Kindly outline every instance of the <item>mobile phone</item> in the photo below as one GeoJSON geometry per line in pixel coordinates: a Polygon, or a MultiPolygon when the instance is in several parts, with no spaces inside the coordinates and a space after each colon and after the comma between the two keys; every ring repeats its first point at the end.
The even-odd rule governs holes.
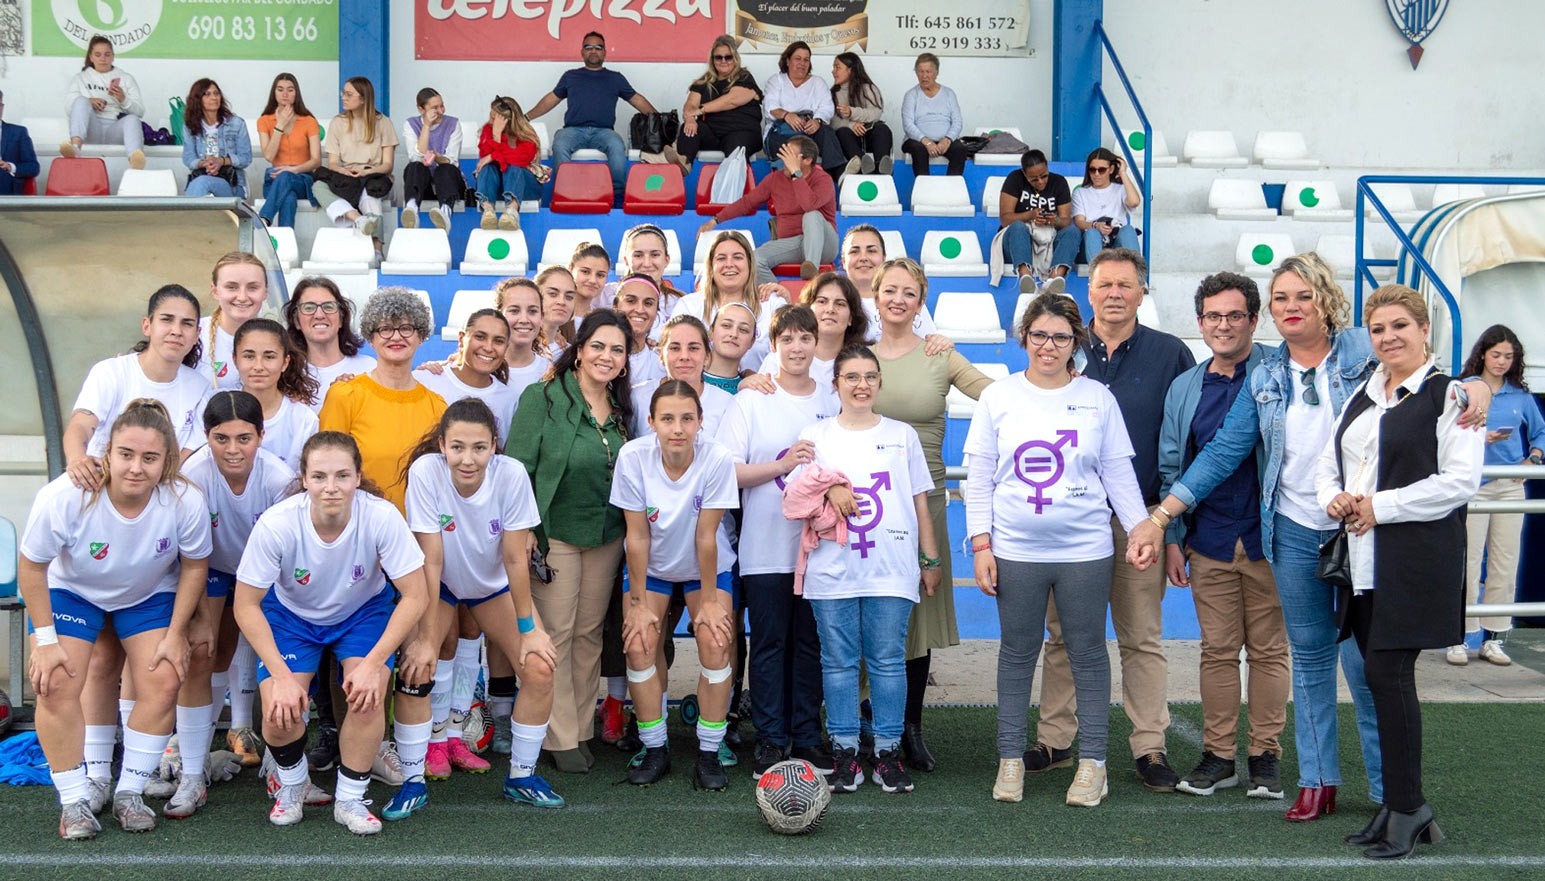
{"type": "Polygon", "coordinates": [[[1514,428],[1510,427],[1496,429],[1494,432],[1498,437],[1499,440],[1505,439],[1511,436],[1514,432],[1514,428]]]}
{"type": "Polygon", "coordinates": [[[116,77],[110,81],[110,88],[115,89],[119,88],[121,79],[122,78],[116,77]]]}

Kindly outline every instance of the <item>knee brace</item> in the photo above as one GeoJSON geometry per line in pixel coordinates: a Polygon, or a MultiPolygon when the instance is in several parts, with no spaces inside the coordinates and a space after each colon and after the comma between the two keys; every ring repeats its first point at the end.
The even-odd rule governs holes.
{"type": "Polygon", "coordinates": [[[657,670],[656,665],[651,664],[646,670],[635,670],[631,668],[627,668],[627,678],[629,682],[636,683],[641,683],[650,681],[656,676],[657,670]]]}
{"type": "Polygon", "coordinates": [[[428,682],[416,685],[410,685],[403,679],[399,677],[396,682],[396,691],[401,694],[409,697],[422,698],[426,698],[431,695],[434,685],[433,679],[428,682]]]}
{"type": "Polygon", "coordinates": [[[705,668],[701,671],[704,677],[709,684],[718,684],[723,682],[730,678],[733,672],[733,663],[722,668],[714,669],[705,668]]]}

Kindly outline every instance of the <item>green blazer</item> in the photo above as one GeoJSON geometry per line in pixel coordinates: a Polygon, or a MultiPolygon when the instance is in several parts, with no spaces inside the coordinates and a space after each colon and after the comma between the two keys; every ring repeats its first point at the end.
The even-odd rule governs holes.
{"type": "MultiPolygon", "coordinates": [[[[535,531],[544,554],[555,523],[562,521],[556,537],[583,547],[595,547],[621,537],[625,528],[621,512],[609,504],[611,468],[593,467],[600,462],[600,437],[573,372],[555,380],[530,384],[522,394],[511,425],[505,453],[521,462],[529,475],[542,523],[535,531]],[[554,517],[554,507],[561,487],[564,494],[554,517]]],[[[605,431],[610,447],[604,453],[613,463],[626,437],[616,416],[608,422],[605,431]]]]}

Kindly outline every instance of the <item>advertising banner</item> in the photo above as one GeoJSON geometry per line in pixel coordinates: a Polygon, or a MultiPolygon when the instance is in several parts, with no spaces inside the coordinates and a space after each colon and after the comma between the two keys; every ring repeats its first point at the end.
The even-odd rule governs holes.
{"type": "Polygon", "coordinates": [[[705,62],[713,38],[726,32],[729,0],[415,0],[415,57],[419,59],[482,60],[579,61],[582,40],[587,31],[599,31],[606,37],[608,62],[705,62]]]}
{"type": "Polygon", "coordinates": [[[113,41],[117,55],[128,57],[193,59],[334,60],[338,57],[338,6],[336,0],[31,0],[32,51],[37,56],[83,56],[91,36],[101,33],[113,41]]]}
{"type": "Polygon", "coordinates": [[[913,55],[926,51],[945,56],[1025,56],[1028,39],[1029,0],[962,0],[950,4],[928,0],[736,0],[732,33],[740,42],[741,52],[778,54],[791,42],[805,41],[816,55],[852,50],[871,55],[913,55]]]}

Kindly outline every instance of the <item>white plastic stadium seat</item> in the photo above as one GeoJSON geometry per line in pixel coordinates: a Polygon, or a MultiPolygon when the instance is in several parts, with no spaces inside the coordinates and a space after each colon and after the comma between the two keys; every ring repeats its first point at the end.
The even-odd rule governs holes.
{"type": "Polygon", "coordinates": [[[1212,181],[1208,197],[1208,208],[1220,219],[1243,220],[1275,220],[1279,212],[1267,206],[1261,184],[1257,181],[1235,178],[1217,178],[1212,181]]]}
{"type": "Polygon", "coordinates": [[[999,319],[995,298],[991,293],[957,292],[939,293],[934,312],[935,324],[939,332],[957,343],[1003,343],[1007,338],[999,319]]]}
{"type": "Polygon", "coordinates": [[[441,229],[429,227],[425,228],[398,228],[392,234],[385,259],[380,266],[381,273],[419,275],[444,275],[449,271],[451,260],[451,249],[447,233],[441,229]]]}
{"type": "Polygon", "coordinates": [[[903,212],[893,177],[889,175],[873,175],[849,174],[843,176],[839,201],[839,209],[845,216],[900,216],[903,212]]]}
{"type": "MultiPolygon", "coordinates": [[[[1414,194],[1409,185],[1402,183],[1382,183],[1371,185],[1383,205],[1399,223],[1410,223],[1420,219],[1426,213],[1416,208],[1414,194]]],[[[1370,200],[1365,205],[1365,217],[1380,218],[1370,200]]]]}
{"type": "Polygon", "coordinates": [[[49,117],[30,117],[17,120],[21,125],[27,128],[36,152],[40,157],[57,155],[58,146],[69,139],[68,119],[64,117],[47,116],[49,117]]]}
{"type": "Polygon", "coordinates": [[[1485,197],[1486,193],[1483,186],[1474,184],[1437,184],[1434,189],[1432,206],[1436,208],[1457,201],[1468,199],[1485,197]]]}
{"type": "Polygon", "coordinates": [[[545,121],[532,121],[531,124],[538,138],[539,144],[539,158],[543,159],[550,158],[552,151],[552,142],[545,121]]]}
{"type": "MultiPolygon", "coordinates": [[[[1010,335],[1014,334],[1029,304],[1039,295],[1032,293],[1028,294],[1018,294],[1011,320],[1006,330],[1010,335]]],[[[1149,296],[1144,299],[1145,303],[1152,301],[1153,297],[1149,296]]],[[[1063,296],[1071,297],[1071,295],[1064,292],[1063,296]]]]}
{"type": "Polygon", "coordinates": [[[1300,131],[1262,131],[1257,134],[1253,151],[1254,160],[1265,168],[1278,169],[1315,169],[1321,166],[1320,161],[1310,155],[1304,136],[1300,131]]]}
{"type": "MultiPolygon", "coordinates": [[[[1356,248],[1354,236],[1345,234],[1322,234],[1318,239],[1314,249],[1332,269],[1338,279],[1351,279],[1355,277],[1356,267],[1356,248]]],[[[1374,276],[1381,279],[1391,277],[1394,272],[1394,267],[1373,267],[1374,276]]],[[[1369,258],[1386,256],[1381,250],[1370,245],[1368,252],[1369,258]]]]}
{"type": "Polygon", "coordinates": [[[977,234],[968,230],[929,230],[925,234],[921,250],[921,263],[929,276],[955,277],[984,277],[989,274],[977,234]]]}
{"type": "Polygon", "coordinates": [[[375,250],[371,238],[362,234],[351,227],[334,227],[329,226],[317,229],[309,258],[301,265],[306,274],[360,274],[370,272],[375,258],[375,250]]]}
{"type": "Polygon", "coordinates": [[[131,169],[124,169],[119,185],[117,195],[135,197],[174,197],[178,195],[177,177],[171,169],[131,169]]]}
{"type": "MultiPolygon", "coordinates": [[[[694,275],[700,278],[705,275],[705,269],[709,251],[718,233],[732,229],[728,227],[718,227],[708,232],[698,235],[695,246],[693,270],[694,275]]],[[[759,243],[752,229],[746,229],[734,228],[733,231],[742,235],[751,245],[754,251],[759,243]]]]}
{"type": "Polygon", "coordinates": [[[1225,130],[1188,132],[1182,151],[1186,161],[1194,167],[1217,168],[1245,167],[1249,164],[1248,160],[1240,154],[1232,132],[1225,130]]]}
{"type": "MultiPolygon", "coordinates": [[[[1151,139],[1145,137],[1144,132],[1139,129],[1122,132],[1122,139],[1132,154],[1135,165],[1141,170],[1144,153],[1152,140],[1152,167],[1175,167],[1179,159],[1171,153],[1161,131],[1153,130],[1151,139]]],[[[1120,143],[1112,145],[1112,150],[1119,156],[1124,156],[1120,143]]]]}
{"type": "MultiPolygon", "coordinates": [[[[947,417],[954,419],[970,419],[974,413],[976,401],[963,393],[957,388],[951,386],[946,398],[947,408],[947,417]]],[[[1009,369],[1007,365],[1002,363],[979,363],[974,366],[984,374],[995,381],[999,379],[1006,378],[1009,374],[1009,369]]]]}
{"type": "Polygon", "coordinates": [[[550,266],[567,266],[575,250],[580,243],[587,242],[601,244],[601,234],[597,228],[577,228],[575,229],[553,229],[549,230],[544,241],[540,260],[538,264],[538,271],[544,270],[550,266]]]}
{"type": "Polygon", "coordinates": [[[908,256],[908,254],[902,234],[899,230],[891,229],[880,230],[886,260],[903,258],[908,256]]]}
{"type": "Polygon", "coordinates": [[[964,177],[949,175],[941,176],[934,175],[915,179],[912,194],[912,213],[916,216],[959,217],[972,217],[975,213],[964,177]]]}
{"type": "Polygon", "coordinates": [[[998,216],[999,206],[999,199],[1003,186],[1006,181],[1007,175],[996,175],[987,178],[982,191],[980,206],[984,214],[990,218],[998,216]]]}
{"type": "Polygon", "coordinates": [[[459,126],[462,138],[461,150],[459,158],[477,159],[479,157],[478,146],[482,125],[486,123],[474,120],[460,119],[459,126]]]}
{"type": "Polygon", "coordinates": [[[1287,234],[1261,233],[1248,233],[1241,235],[1236,250],[1236,262],[1240,271],[1252,276],[1268,276],[1275,269],[1282,259],[1297,253],[1291,237],[1287,234]]]}
{"type": "MultiPolygon", "coordinates": [[[[670,256],[670,262],[662,275],[672,277],[682,275],[682,254],[679,238],[675,229],[662,227],[666,240],[667,250],[670,256]]],[[[624,264],[620,258],[614,267],[619,276],[625,273],[624,264]]],[[[621,254],[620,241],[615,253],[621,254]]],[[[703,252],[706,260],[706,246],[703,252]]]]}
{"type": "Polygon", "coordinates": [[[441,333],[441,340],[455,341],[461,331],[465,329],[468,318],[475,312],[481,309],[494,307],[495,299],[492,289],[480,290],[457,290],[453,296],[446,321],[441,333]]]}
{"type": "Polygon", "coordinates": [[[1151,329],[1162,329],[1161,319],[1156,300],[1151,296],[1145,296],[1138,306],[1137,313],[1138,322],[1151,329]]]}
{"type": "Polygon", "coordinates": [[[523,232],[513,231],[472,229],[458,271],[463,275],[508,277],[526,274],[529,257],[526,241],[523,232]]]}
{"type": "Polygon", "coordinates": [[[286,271],[295,269],[299,264],[299,255],[297,243],[293,228],[276,226],[266,229],[282,269],[286,271]]]}
{"type": "Polygon", "coordinates": [[[1334,180],[1289,180],[1285,186],[1282,205],[1284,213],[1298,220],[1339,221],[1351,221],[1354,212],[1343,207],[1334,180]]]}
{"type": "MultiPolygon", "coordinates": [[[[977,153],[971,159],[977,166],[1013,166],[1017,167],[1020,163],[1020,154],[1014,153],[977,153]]],[[[1024,143],[1020,128],[1012,126],[978,126],[973,134],[980,136],[988,136],[995,132],[1002,132],[1010,135],[1024,143]]]]}

